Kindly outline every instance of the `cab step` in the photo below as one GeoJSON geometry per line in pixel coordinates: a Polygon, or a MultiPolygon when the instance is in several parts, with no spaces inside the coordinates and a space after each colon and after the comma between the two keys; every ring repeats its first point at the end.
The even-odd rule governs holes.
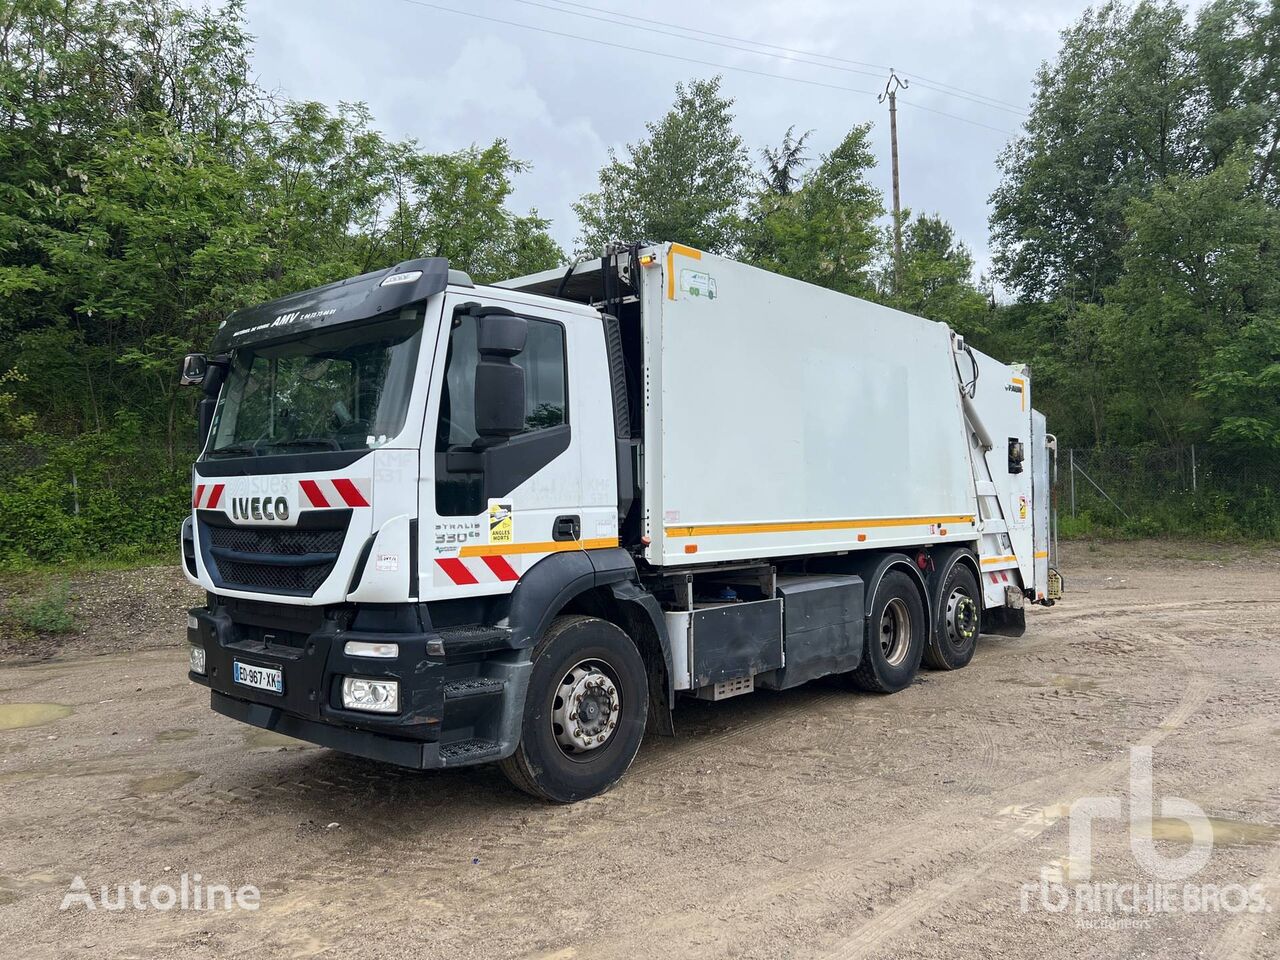
{"type": "Polygon", "coordinates": [[[505,681],[498,679],[478,677],[472,677],[453,680],[445,683],[443,689],[444,697],[446,701],[501,694],[505,687],[505,681]]]}
{"type": "Polygon", "coordinates": [[[510,648],[510,628],[479,625],[441,628],[435,631],[436,639],[432,642],[440,644],[442,652],[447,659],[456,659],[510,648]]]}
{"type": "Polygon", "coordinates": [[[501,745],[495,741],[478,738],[470,738],[439,745],[439,755],[444,766],[459,765],[475,762],[489,756],[495,756],[501,752],[501,745]]]}

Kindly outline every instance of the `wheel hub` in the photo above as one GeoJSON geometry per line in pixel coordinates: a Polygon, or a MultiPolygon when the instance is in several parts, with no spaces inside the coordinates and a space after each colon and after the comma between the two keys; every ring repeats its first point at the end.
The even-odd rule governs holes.
{"type": "Polygon", "coordinates": [[[979,616],[976,602],[965,591],[955,590],[948,597],[946,613],[946,624],[948,637],[954,646],[964,646],[975,638],[977,633],[979,616]]]}
{"type": "Polygon", "coordinates": [[[615,731],[620,713],[620,701],[617,686],[611,677],[595,661],[584,661],[571,669],[562,680],[553,702],[552,725],[557,742],[566,753],[579,753],[599,749],[608,741],[615,731]]]}
{"type": "Polygon", "coordinates": [[[910,614],[905,603],[895,596],[885,605],[880,622],[880,644],[883,658],[890,666],[896,666],[905,660],[911,641],[911,631],[910,614]]]}

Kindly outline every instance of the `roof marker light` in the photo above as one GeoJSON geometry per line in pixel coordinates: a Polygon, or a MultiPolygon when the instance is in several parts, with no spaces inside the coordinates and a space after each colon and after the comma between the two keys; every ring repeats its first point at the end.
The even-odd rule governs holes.
{"type": "Polygon", "coordinates": [[[380,286],[394,285],[414,282],[422,276],[422,270],[415,270],[406,272],[394,274],[385,278],[380,284],[380,286]]]}

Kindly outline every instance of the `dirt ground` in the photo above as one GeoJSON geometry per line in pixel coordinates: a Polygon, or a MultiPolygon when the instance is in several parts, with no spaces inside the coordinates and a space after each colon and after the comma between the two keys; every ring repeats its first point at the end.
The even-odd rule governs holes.
{"type": "MultiPolygon", "coordinates": [[[[403,771],[265,734],[209,712],[207,691],[186,682],[181,603],[188,594],[173,570],[144,573],[132,614],[147,624],[128,647],[118,614],[108,641],[83,636],[9,656],[0,673],[0,816],[0,956],[205,957],[716,957],[1280,957],[1280,551],[1140,543],[1067,547],[1063,561],[1068,598],[1052,610],[1035,609],[1023,639],[984,637],[972,665],[957,673],[923,673],[915,686],[889,698],[850,693],[834,682],[678,708],[675,739],[649,739],[623,783],[604,796],[569,807],[543,806],[516,792],[491,768],[435,773],[403,771]],[[1040,905],[1040,876],[1082,882],[1079,864],[1067,861],[1069,806],[1082,796],[1118,797],[1129,808],[1129,749],[1152,746],[1155,798],[1186,797],[1214,818],[1212,856],[1185,884],[1258,886],[1270,912],[1053,913],[1040,905]],[[258,910],[58,909],[77,875],[98,901],[102,886],[179,884],[183,873],[235,888],[251,883],[261,892],[258,910]]],[[[1128,823],[1098,820],[1093,828],[1092,884],[1146,885],[1153,880],[1130,852],[1128,823]]],[[[1152,831],[1167,858],[1188,850],[1189,831],[1157,809],[1152,831]]],[[[103,595],[110,577],[81,591],[103,595]]]]}

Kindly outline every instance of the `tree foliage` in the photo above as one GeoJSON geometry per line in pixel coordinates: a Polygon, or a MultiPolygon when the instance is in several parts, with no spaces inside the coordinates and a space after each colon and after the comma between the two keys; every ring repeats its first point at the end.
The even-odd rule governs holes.
{"type": "Polygon", "coordinates": [[[1280,464],[1277,326],[1280,307],[1280,5],[1264,0],[1213,0],[1193,17],[1174,2],[1110,3],[1085,13],[1064,35],[1059,56],[1041,70],[1027,130],[1001,157],[1002,181],[993,197],[992,234],[998,278],[1018,293],[1021,303],[996,311],[988,340],[999,352],[1030,361],[1037,374],[1038,397],[1065,443],[1209,443],[1247,462],[1280,464]]]}
{"type": "Polygon", "coordinates": [[[573,206],[583,227],[578,247],[582,253],[597,254],[607,243],[673,240],[713,253],[733,254],[739,250],[745,225],[744,208],[752,173],[746,146],[733,128],[732,101],[720,93],[720,78],[676,84],[674,105],[661,120],[646,124],[648,137],[626,146],[624,158],[611,151],[608,163],[600,170],[597,190],[586,194],[573,206]]]}
{"type": "Polygon", "coordinates": [[[482,280],[547,268],[564,259],[535,210],[521,215],[508,208],[513,179],[524,167],[501,141],[449,154],[426,153],[415,141],[388,141],[360,103],[329,108],[270,97],[251,79],[251,49],[240,0],[213,11],[164,0],[14,0],[0,8],[0,320],[0,436],[20,445],[38,466],[7,481],[0,510],[0,561],[20,554],[48,559],[78,550],[171,540],[192,454],[191,397],[176,392],[174,371],[181,354],[206,344],[219,320],[236,307],[419,256],[444,256],[482,280]],[[22,528],[22,516],[38,518],[43,527],[22,528]]]}
{"type": "Polygon", "coordinates": [[[884,212],[882,196],[867,180],[867,172],[876,165],[870,144],[870,125],[855,126],[835,149],[821,157],[817,166],[801,178],[798,188],[781,193],[774,184],[761,191],[754,199],[751,226],[745,254],[753,262],[766,269],[843,292],[863,296],[874,296],[873,270],[883,248],[876,221],[884,212]]]}

